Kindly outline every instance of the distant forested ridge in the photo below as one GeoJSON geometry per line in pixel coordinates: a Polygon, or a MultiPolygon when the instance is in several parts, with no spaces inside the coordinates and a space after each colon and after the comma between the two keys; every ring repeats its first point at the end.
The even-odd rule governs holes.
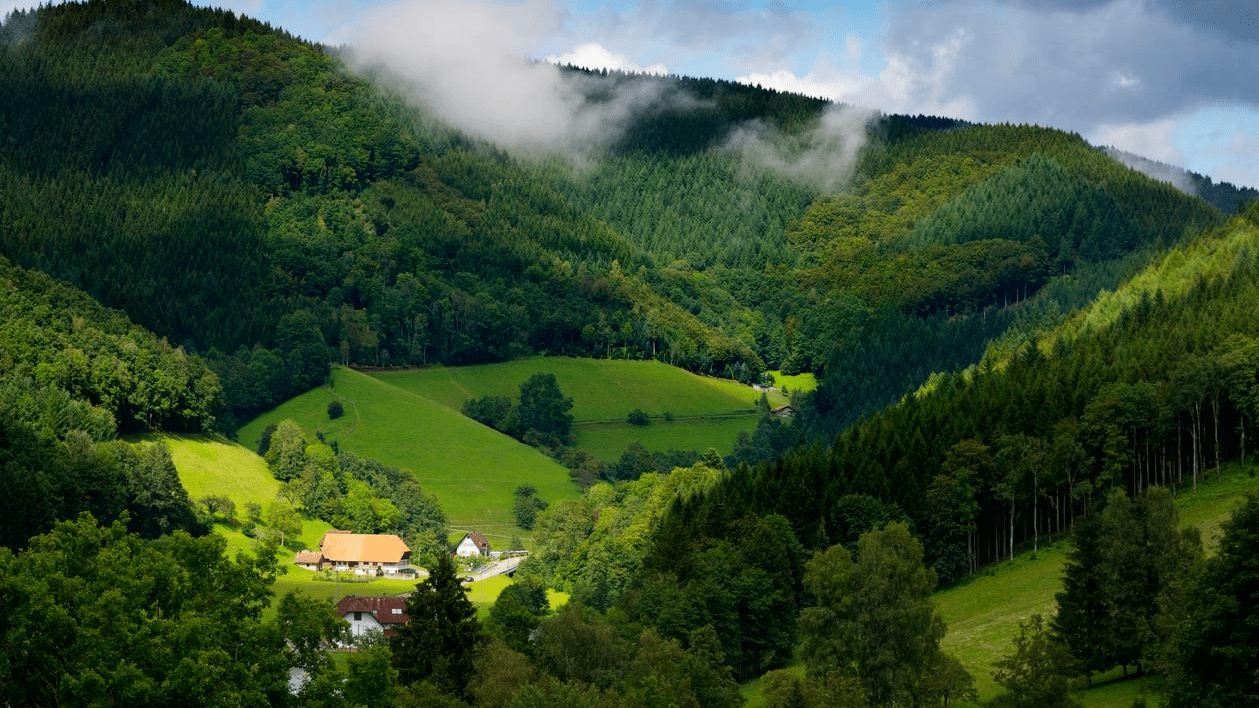
{"type": "Polygon", "coordinates": [[[592,169],[572,172],[557,163],[520,160],[412,108],[388,89],[350,73],[330,51],[248,18],[172,0],[71,3],[10,14],[0,32],[0,250],[18,264],[53,274],[213,364],[227,402],[218,421],[226,429],[325,379],[328,362],[377,366],[483,362],[536,353],[659,359],[697,371],[753,380],[766,368],[849,373],[830,431],[892,401],[936,372],[976,362],[986,342],[1019,319],[1009,308],[1065,274],[1089,274],[1082,295],[1117,283],[1114,262],[1220,221],[1212,207],[1128,170],[1074,136],[1047,129],[977,125],[926,116],[876,116],[843,136],[827,132],[838,105],[725,81],[568,70],[595,103],[629,87],[658,97],[633,110],[626,128],[588,159],[592,169]],[[804,171],[822,147],[845,159],[804,171]],[[752,159],[749,145],[772,152],[782,165],[752,159]]]}

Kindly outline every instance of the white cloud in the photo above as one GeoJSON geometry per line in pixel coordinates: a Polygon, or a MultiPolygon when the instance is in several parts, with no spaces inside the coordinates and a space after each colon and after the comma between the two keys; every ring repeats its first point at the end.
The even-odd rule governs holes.
{"type": "Polygon", "coordinates": [[[837,66],[825,58],[819,60],[806,75],[798,76],[787,69],[739,76],[736,80],[746,84],[826,98],[839,103],[845,103],[890,112],[921,113],[971,119],[976,117],[974,104],[967,96],[950,96],[940,88],[953,69],[956,57],[968,40],[965,30],[958,30],[929,49],[930,62],[923,63],[913,56],[898,53],[888,56],[885,68],[876,76],[866,76],[857,70],[860,60],[860,42],[849,41],[845,67],[837,66]]]}
{"type": "Polygon", "coordinates": [[[594,70],[604,69],[634,73],[665,75],[669,73],[667,66],[661,63],[657,63],[646,66],[640,66],[624,55],[613,53],[598,43],[585,43],[564,54],[547,56],[545,60],[553,64],[574,66],[594,70]]]}
{"type": "Polygon", "coordinates": [[[1141,124],[1132,123],[1124,124],[1101,124],[1085,136],[1092,144],[1115,147],[1119,149],[1173,165],[1184,165],[1184,156],[1176,146],[1176,133],[1180,122],[1172,117],[1141,124]]]}
{"type": "Polygon", "coordinates": [[[521,154],[580,151],[616,139],[620,127],[634,108],[657,99],[656,88],[638,83],[604,102],[586,102],[579,77],[566,73],[551,63],[527,61],[549,37],[562,36],[566,14],[562,7],[547,0],[504,1],[414,0],[394,3],[367,14],[355,28],[348,56],[352,64],[363,68],[384,66],[406,95],[444,121],[521,154]]]}
{"type": "Polygon", "coordinates": [[[873,111],[847,106],[833,106],[824,112],[817,127],[786,144],[762,124],[752,123],[737,129],[730,137],[725,147],[739,153],[746,162],[814,186],[825,191],[831,191],[839,188],[850,179],[856,164],[858,154],[866,139],[866,128],[871,118],[876,115],[873,111]]]}
{"type": "Polygon", "coordinates": [[[1259,83],[1239,81],[1230,67],[1259,65],[1259,45],[1223,36],[1209,26],[1197,26],[1166,10],[1171,0],[1116,0],[1079,3],[1053,3],[1030,0],[996,3],[983,0],[960,0],[946,3],[913,4],[898,2],[891,14],[886,49],[889,61],[904,61],[921,80],[913,89],[916,94],[944,99],[964,97],[972,102],[980,120],[1042,123],[1086,133],[1105,125],[1147,124],[1218,101],[1239,101],[1259,106],[1259,83]],[[969,38],[949,57],[932,53],[960,30],[969,38]],[[945,64],[949,70],[932,72],[945,64]]]}

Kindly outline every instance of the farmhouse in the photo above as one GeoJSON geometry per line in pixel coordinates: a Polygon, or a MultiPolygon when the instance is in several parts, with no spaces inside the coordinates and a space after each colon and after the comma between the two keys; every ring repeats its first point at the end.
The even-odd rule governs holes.
{"type": "Polygon", "coordinates": [[[792,405],[784,405],[771,409],[771,414],[778,417],[785,418],[792,418],[797,410],[792,405]]]}
{"type": "Polygon", "coordinates": [[[352,571],[359,575],[373,573],[394,574],[413,571],[410,565],[411,551],[398,535],[368,534],[356,534],[340,530],[327,531],[320,543],[320,552],[305,551],[299,552],[293,561],[302,567],[314,570],[330,568],[340,571],[352,571]]]}
{"type": "Polygon", "coordinates": [[[490,545],[487,538],[482,533],[473,531],[465,534],[455,548],[453,555],[460,557],[465,557],[486,556],[490,555],[490,545]]]}
{"type": "Polygon", "coordinates": [[[386,636],[391,636],[397,633],[395,628],[408,622],[410,618],[405,613],[406,597],[371,597],[347,596],[337,603],[336,614],[350,623],[352,637],[357,638],[374,631],[382,632],[386,636]]]}

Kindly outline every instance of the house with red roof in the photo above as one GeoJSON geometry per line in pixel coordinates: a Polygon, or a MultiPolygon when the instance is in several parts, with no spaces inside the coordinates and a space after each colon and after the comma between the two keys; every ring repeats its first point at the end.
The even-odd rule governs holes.
{"type": "Polygon", "coordinates": [[[407,597],[389,596],[372,597],[348,596],[338,602],[336,608],[337,615],[343,618],[350,624],[352,637],[358,638],[378,631],[387,637],[396,634],[396,628],[409,622],[409,617],[405,613],[407,597]]]}

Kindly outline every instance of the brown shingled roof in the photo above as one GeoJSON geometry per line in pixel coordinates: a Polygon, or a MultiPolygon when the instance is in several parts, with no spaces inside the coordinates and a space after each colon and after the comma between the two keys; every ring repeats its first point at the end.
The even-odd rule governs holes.
{"type": "Polygon", "coordinates": [[[394,624],[406,624],[410,619],[405,613],[406,597],[389,597],[381,596],[375,597],[347,596],[337,603],[337,616],[343,616],[351,612],[371,612],[377,621],[383,625],[394,624]]]}
{"type": "Polygon", "coordinates": [[[329,561],[342,562],[399,563],[410,550],[398,535],[356,534],[333,530],[326,532],[320,545],[323,557],[329,561]]]}
{"type": "Polygon", "coordinates": [[[323,559],[323,557],[321,553],[317,551],[307,551],[298,551],[295,556],[294,563],[299,564],[307,563],[314,564],[320,563],[323,559]]]}

